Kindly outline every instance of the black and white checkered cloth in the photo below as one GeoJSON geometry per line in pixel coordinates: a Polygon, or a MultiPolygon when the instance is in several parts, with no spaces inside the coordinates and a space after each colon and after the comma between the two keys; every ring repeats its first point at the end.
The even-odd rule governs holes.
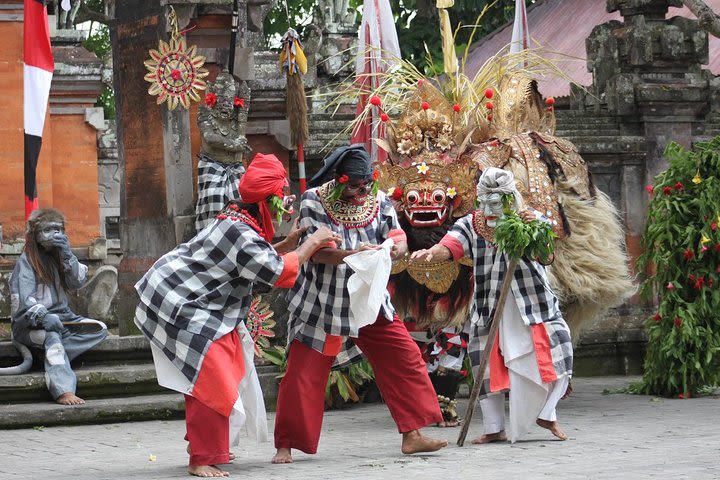
{"type": "Polygon", "coordinates": [[[229,219],[217,220],[186,243],[180,245],[159,259],[135,286],[140,298],[134,321],[145,336],[159,348],[190,382],[194,384],[204,357],[211,343],[235,329],[245,318],[251,303],[253,282],[274,285],[284,270],[284,261],[270,245],[245,223],[229,219]]]}
{"type": "Polygon", "coordinates": [[[196,207],[196,231],[200,231],[212,222],[215,216],[224,208],[228,201],[240,199],[238,187],[240,179],[245,171],[243,164],[223,164],[215,161],[210,157],[201,152],[198,163],[198,195],[196,207]]]}
{"type": "MultiPolygon", "coordinates": [[[[460,242],[466,256],[474,260],[474,272],[475,294],[470,314],[471,324],[469,354],[474,366],[478,365],[487,340],[489,328],[507,266],[507,262],[504,254],[498,254],[496,248],[475,232],[473,218],[474,212],[457,221],[447,235],[460,242]]],[[[549,337],[551,353],[555,371],[558,376],[572,373],[573,353],[569,329],[561,313],[558,300],[550,286],[545,267],[537,262],[523,258],[518,261],[508,300],[514,299],[526,325],[544,324],[549,337]]]]}
{"type": "MultiPolygon", "coordinates": [[[[288,293],[289,313],[288,346],[295,338],[318,352],[323,352],[327,334],[346,337],[351,336],[357,337],[359,331],[350,325],[350,303],[347,287],[348,280],[354,271],[344,263],[336,266],[309,262],[302,265],[295,285],[288,293]]],[[[300,227],[308,227],[306,235],[311,234],[323,225],[338,234],[344,239],[337,249],[359,249],[363,243],[380,244],[387,239],[390,231],[400,228],[396,213],[391,203],[382,191],[377,193],[378,213],[366,227],[350,228],[331,219],[325,210],[317,190],[323,186],[306,191],[302,196],[299,211],[300,227]]],[[[344,364],[359,358],[359,351],[350,340],[346,339],[343,351],[337,358],[338,362],[344,364]]],[[[392,321],[395,312],[387,290],[380,312],[392,321]]]]}

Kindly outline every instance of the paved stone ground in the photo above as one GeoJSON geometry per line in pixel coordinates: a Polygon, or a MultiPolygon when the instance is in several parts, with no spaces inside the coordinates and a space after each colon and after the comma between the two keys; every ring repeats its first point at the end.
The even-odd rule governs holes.
{"type": "MultiPolygon", "coordinates": [[[[688,400],[674,400],[622,394],[603,395],[603,390],[620,388],[638,379],[623,377],[575,378],[573,397],[560,404],[559,419],[571,438],[565,442],[553,441],[548,432],[537,427],[524,442],[475,446],[455,447],[458,429],[427,428],[425,433],[449,439],[452,445],[437,454],[404,457],[399,450],[400,438],[384,405],[363,405],[327,413],[319,453],[314,456],[295,454],[295,464],[272,466],[268,461],[274,452],[271,444],[244,443],[237,451],[237,461],[228,467],[232,478],[255,479],[374,479],[443,478],[476,479],[554,478],[563,479],[687,478],[700,479],[720,478],[720,395],[688,400]]],[[[187,478],[183,421],[153,421],[131,423],[0,431],[0,479],[164,479],[187,478]]],[[[481,418],[475,418],[468,438],[481,434],[481,418]]]]}

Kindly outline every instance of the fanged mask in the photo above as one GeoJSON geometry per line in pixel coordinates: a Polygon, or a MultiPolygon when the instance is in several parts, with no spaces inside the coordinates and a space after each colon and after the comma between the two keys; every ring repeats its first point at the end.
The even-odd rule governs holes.
{"type": "Polygon", "coordinates": [[[449,215],[451,208],[450,202],[452,201],[446,193],[447,189],[446,185],[440,183],[426,182],[408,183],[404,196],[404,204],[405,202],[404,214],[411,226],[418,228],[425,228],[439,226],[445,223],[449,215]]]}

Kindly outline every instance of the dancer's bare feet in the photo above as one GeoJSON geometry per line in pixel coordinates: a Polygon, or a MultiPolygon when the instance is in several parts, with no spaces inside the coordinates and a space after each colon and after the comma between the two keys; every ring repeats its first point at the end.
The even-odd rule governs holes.
{"type": "Polygon", "coordinates": [[[459,419],[455,419],[453,420],[445,420],[440,422],[435,425],[438,427],[445,428],[452,427],[456,427],[460,425],[460,423],[459,419]]]}
{"type": "Polygon", "coordinates": [[[57,403],[63,405],[80,405],[85,404],[85,401],[81,398],[70,392],[67,392],[60,395],[56,400],[57,403]]]}
{"type": "Polygon", "coordinates": [[[504,430],[499,432],[490,434],[484,434],[479,437],[477,437],[470,442],[473,444],[484,444],[507,441],[506,433],[504,430]]]}
{"type": "Polygon", "coordinates": [[[572,395],[573,391],[573,389],[571,381],[568,384],[568,386],[565,393],[564,394],[561,398],[561,400],[567,399],[568,398],[572,395]]]}
{"type": "Polygon", "coordinates": [[[448,444],[447,440],[438,440],[422,435],[419,430],[414,430],[412,431],[403,433],[402,439],[401,452],[404,454],[411,454],[427,452],[433,452],[441,449],[447,446],[448,444]]]}
{"type": "Polygon", "coordinates": [[[291,455],[291,449],[287,448],[278,448],[275,455],[273,457],[270,463],[277,464],[281,464],[294,463],[291,455]]]}
{"type": "Polygon", "coordinates": [[[553,435],[562,441],[567,440],[568,436],[560,427],[559,423],[556,421],[543,420],[538,418],[536,422],[540,427],[550,430],[553,435]]]}
{"type": "Polygon", "coordinates": [[[223,470],[213,465],[189,465],[187,470],[190,475],[201,477],[229,477],[229,472],[223,470]]]}
{"type": "MultiPolygon", "coordinates": [[[[235,460],[236,456],[231,452],[229,452],[229,462],[231,463],[235,460]]],[[[190,445],[188,445],[186,449],[187,453],[190,455],[192,455],[190,445]]]]}

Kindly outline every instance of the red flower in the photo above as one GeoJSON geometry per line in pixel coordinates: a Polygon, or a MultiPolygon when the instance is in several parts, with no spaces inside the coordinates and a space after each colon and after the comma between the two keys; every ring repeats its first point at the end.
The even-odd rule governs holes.
{"type": "Polygon", "coordinates": [[[457,104],[454,104],[452,108],[453,108],[454,112],[460,112],[461,108],[460,105],[456,103],[457,104]]]}
{"type": "Polygon", "coordinates": [[[375,170],[372,175],[372,177],[374,181],[378,180],[379,176],[380,176],[380,172],[377,170],[375,170]]]}
{"type": "Polygon", "coordinates": [[[684,399],[685,397],[686,396],[682,393],[679,393],[677,396],[678,399],[684,399]]]}
{"type": "Polygon", "coordinates": [[[718,244],[716,244],[714,250],[715,248],[715,252],[720,252],[720,243],[718,244]]]}
{"type": "Polygon", "coordinates": [[[694,282],[696,279],[695,275],[691,274],[689,274],[688,277],[689,282],[694,282]]]}
{"type": "Polygon", "coordinates": [[[176,69],[172,69],[170,75],[173,80],[178,80],[181,78],[181,74],[180,70],[176,69]]]}
{"type": "Polygon", "coordinates": [[[349,182],[349,177],[346,175],[342,175],[338,180],[340,184],[345,184],[349,182]]]}
{"type": "Polygon", "coordinates": [[[485,90],[484,94],[485,98],[490,99],[492,99],[494,95],[494,90],[491,88],[489,88],[485,90]]]}
{"type": "Polygon", "coordinates": [[[423,79],[419,79],[417,83],[418,87],[422,87],[425,83],[425,80],[423,79]]]}
{"type": "Polygon", "coordinates": [[[493,116],[494,115],[490,114],[487,117],[487,119],[490,123],[493,119],[493,116]]]}
{"type": "Polygon", "coordinates": [[[381,106],[381,100],[378,96],[374,95],[370,97],[370,102],[373,106],[377,106],[377,107],[381,106]]]}
{"type": "Polygon", "coordinates": [[[674,185],[674,189],[676,190],[680,190],[684,188],[684,185],[680,182],[679,181],[674,185]]]}
{"type": "Polygon", "coordinates": [[[666,289],[669,290],[673,290],[675,288],[673,283],[671,282],[670,282],[666,285],[666,289]]]}
{"type": "Polygon", "coordinates": [[[217,101],[217,97],[216,94],[212,93],[207,93],[205,97],[205,102],[208,107],[212,108],[216,105],[217,101]]]}
{"type": "Polygon", "coordinates": [[[697,290],[701,290],[704,285],[705,281],[703,277],[701,277],[703,276],[699,277],[694,285],[694,288],[697,290]]]}
{"type": "Polygon", "coordinates": [[[675,317],[673,321],[676,328],[681,328],[683,321],[680,317],[675,317]]]}
{"type": "Polygon", "coordinates": [[[217,214],[217,218],[221,220],[223,220],[227,218],[227,215],[223,214],[219,214],[218,216],[217,214]]]}
{"type": "Polygon", "coordinates": [[[485,109],[491,110],[495,107],[494,106],[492,102],[486,102],[485,107],[487,108],[485,109]]]}
{"type": "Polygon", "coordinates": [[[546,105],[551,107],[555,104],[555,100],[554,97],[547,97],[545,101],[546,105]]]}
{"type": "Polygon", "coordinates": [[[393,189],[391,196],[394,200],[401,200],[402,198],[403,192],[401,188],[397,187],[393,189]]]}
{"type": "Polygon", "coordinates": [[[701,248],[701,253],[703,253],[707,251],[708,249],[708,247],[704,245],[702,245],[701,248]]]}
{"type": "Polygon", "coordinates": [[[546,109],[546,110],[551,112],[552,111],[554,110],[554,107],[550,106],[549,105],[546,109]]]}
{"type": "Polygon", "coordinates": [[[647,192],[650,196],[652,196],[654,192],[654,188],[653,185],[647,185],[645,188],[647,192]]]}
{"type": "Polygon", "coordinates": [[[683,255],[686,261],[688,261],[692,259],[695,255],[693,251],[689,249],[688,249],[684,251],[683,255]]]}
{"type": "Polygon", "coordinates": [[[245,103],[244,99],[238,97],[234,97],[234,105],[240,107],[244,107],[245,103]]]}
{"type": "Polygon", "coordinates": [[[652,320],[656,321],[660,321],[662,318],[660,314],[658,313],[656,313],[652,318],[652,320]]]}
{"type": "Polygon", "coordinates": [[[385,113],[382,113],[380,116],[380,120],[383,122],[387,122],[389,120],[389,116],[385,113]]]}
{"type": "Polygon", "coordinates": [[[717,223],[713,222],[710,227],[713,232],[715,232],[717,229],[717,223]]]}
{"type": "Polygon", "coordinates": [[[672,188],[668,186],[664,186],[666,187],[663,187],[663,193],[666,195],[670,195],[672,192],[672,188]]]}
{"type": "Polygon", "coordinates": [[[427,102],[422,102],[421,107],[424,110],[428,110],[430,107],[429,103],[427,102]]]}

